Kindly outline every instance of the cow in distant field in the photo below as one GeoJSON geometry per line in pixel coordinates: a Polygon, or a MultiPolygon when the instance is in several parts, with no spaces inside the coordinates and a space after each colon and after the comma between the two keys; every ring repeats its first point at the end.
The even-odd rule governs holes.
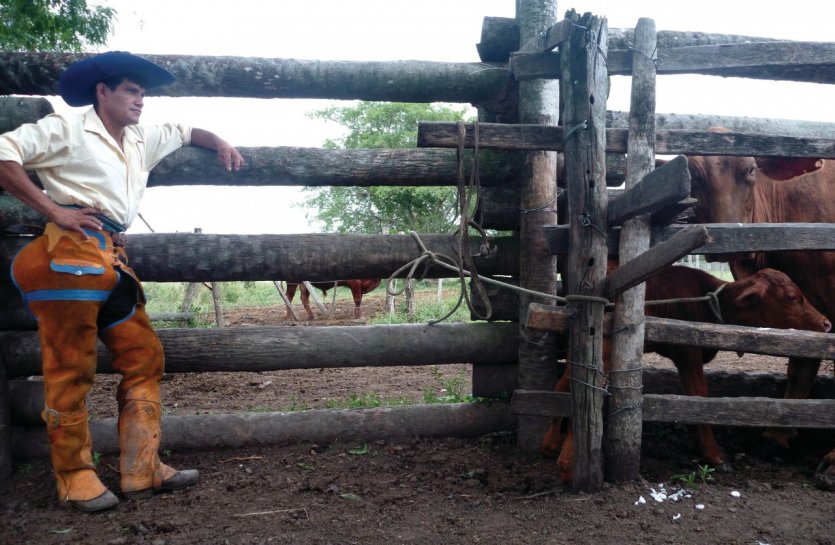
{"type": "MultiPolygon", "coordinates": [[[[327,295],[327,291],[335,287],[341,286],[345,286],[350,289],[355,306],[354,313],[354,318],[361,318],[362,314],[361,307],[362,296],[379,287],[381,279],[352,279],[350,280],[342,280],[327,282],[311,282],[311,285],[322,291],[324,297],[327,295]]],[[[309,293],[304,284],[288,282],[286,293],[291,303],[297,288],[300,288],[300,296],[304,307],[310,320],[314,320],[314,315],[309,304],[309,293]]],[[[286,315],[287,319],[291,317],[290,311],[288,307],[286,315]]]]}
{"type": "MultiPolygon", "coordinates": [[[[700,223],[835,223],[835,159],[726,157],[722,156],[695,156],[688,158],[691,176],[691,195],[698,200],[695,207],[696,221],[700,223]]],[[[831,319],[835,319],[835,251],[780,251],[776,252],[755,252],[732,256],[729,263],[735,278],[739,279],[766,267],[782,270],[800,287],[812,305],[831,319]]],[[[820,366],[820,360],[805,358],[789,358],[788,381],[785,397],[789,399],[804,399],[808,397],[820,366]]],[[[766,438],[785,449],[797,431],[784,429],[766,431],[766,438]]],[[[831,466],[834,455],[830,455],[826,468],[835,481],[835,469],[831,466]]]]}
{"type": "MultiPolygon", "coordinates": [[[[698,297],[713,293],[717,295],[723,321],[728,324],[787,329],[796,329],[827,332],[832,328],[831,322],[807,302],[802,292],[784,273],[771,269],[764,269],[749,277],[735,282],[725,282],[701,270],[672,265],[646,280],[646,301],[698,297]]],[[[648,342],[644,348],[645,352],[655,352],[672,360],[677,367],[686,395],[707,397],[708,391],[703,366],[715,357],[717,349],[648,342]]],[[[569,483],[573,477],[573,434],[571,430],[563,438],[561,428],[562,418],[555,418],[540,446],[540,451],[546,455],[553,456],[559,453],[558,466],[564,481],[569,483]]],[[[705,301],[647,305],[645,315],[664,318],[715,323],[720,322],[705,301]]],[[[704,459],[715,468],[726,471],[731,470],[708,425],[699,425],[696,430],[704,459]]],[[[570,368],[569,364],[554,389],[560,392],[569,392],[570,368]]],[[[607,373],[610,360],[611,341],[605,338],[603,350],[604,365],[607,373]]]]}

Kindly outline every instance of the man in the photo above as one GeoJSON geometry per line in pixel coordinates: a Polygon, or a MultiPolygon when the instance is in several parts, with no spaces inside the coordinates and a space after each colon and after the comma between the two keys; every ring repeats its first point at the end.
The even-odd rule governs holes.
{"type": "Polygon", "coordinates": [[[145,297],[138,279],[128,265],[124,233],[135,218],[150,170],[163,158],[185,144],[213,149],[226,170],[239,170],[244,160],[235,148],[211,132],[172,124],[138,126],[145,90],[175,81],[172,74],[141,57],[119,51],[100,54],[73,64],[62,75],[59,86],[61,97],[71,106],[94,105],[83,114],[54,114],[0,136],[0,186],[49,219],[43,234],[23,248],[12,263],[12,277],[39,323],[46,405],[42,415],[46,423],[59,499],[85,512],[101,511],[116,506],[120,500],[99,481],[92,460],[85,396],[94,381],[97,335],[112,353],[112,367],[123,376],[117,394],[119,413],[120,488],[126,499],[146,498],[158,491],[181,489],[198,482],[198,470],[176,470],[160,462],[160,383],[164,364],[162,347],[144,310],[145,297]],[[37,172],[46,192],[33,185],[25,170],[37,172]]]}

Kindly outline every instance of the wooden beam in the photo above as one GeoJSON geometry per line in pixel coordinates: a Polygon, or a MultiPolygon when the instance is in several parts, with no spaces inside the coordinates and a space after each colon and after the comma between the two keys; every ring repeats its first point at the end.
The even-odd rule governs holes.
{"type": "MultiPolygon", "coordinates": [[[[811,42],[766,42],[662,48],[658,49],[658,74],[695,74],[820,83],[835,83],[835,43],[811,42]]],[[[518,81],[559,78],[559,52],[540,52],[532,55],[523,54],[511,55],[510,70],[518,81]]],[[[607,66],[609,75],[631,75],[633,50],[609,50],[607,66]]]]}
{"type": "Polygon", "coordinates": [[[643,282],[663,268],[672,264],[701,246],[709,239],[708,230],[702,225],[693,225],[681,230],[669,239],[651,247],[638,256],[622,264],[613,272],[607,276],[603,291],[603,296],[613,300],[617,295],[643,282]]]}
{"type": "Polygon", "coordinates": [[[835,429],[835,399],[805,399],[741,398],[732,397],[716,398],[676,395],[666,395],[648,394],[643,397],[643,410],[647,413],[645,421],[660,422],[671,422],[683,424],[704,424],[730,426],[771,427],[786,427],[822,429],[835,429]]]}
{"type": "MultiPolygon", "coordinates": [[[[236,327],[200,329],[163,328],[157,331],[166,355],[166,372],[178,373],[183,372],[242,371],[255,372],[285,369],[297,369],[380,366],[427,365],[458,363],[514,365],[517,360],[517,324],[506,322],[488,323],[421,324],[369,326],[324,326],[310,327],[288,326],[236,327]]],[[[4,365],[9,377],[33,376],[41,374],[41,359],[37,331],[0,331],[0,364],[4,365]]],[[[102,343],[98,343],[98,372],[113,372],[110,355],[102,343]]]]}
{"type": "Polygon", "coordinates": [[[572,22],[566,19],[564,19],[551,26],[536,37],[526,42],[520,49],[523,52],[536,52],[549,51],[553,49],[568,40],[571,34],[573,26],[572,22]]]}
{"type": "MultiPolygon", "coordinates": [[[[651,342],[675,344],[713,348],[720,350],[780,356],[793,356],[826,359],[835,359],[835,334],[804,331],[759,328],[666,319],[646,316],[645,342],[651,342]]],[[[532,303],[529,307],[528,316],[528,327],[545,329],[561,333],[565,332],[569,324],[569,307],[557,307],[532,303]]],[[[608,335],[611,330],[611,317],[607,312],[603,324],[604,334],[608,335]]]]}
{"type": "MultiPolygon", "coordinates": [[[[710,238],[702,247],[692,250],[694,254],[719,256],[723,254],[758,251],[809,250],[835,250],[835,224],[782,223],[784,224],[706,224],[710,238]]],[[[569,250],[569,229],[565,224],[543,227],[551,252],[558,255],[567,254],[569,250]]],[[[688,227],[687,225],[653,226],[651,233],[652,245],[658,244],[669,239],[678,232],[688,227]]],[[[618,256],[619,227],[608,231],[607,239],[610,256],[618,256]]]]}
{"type": "MultiPolygon", "coordinates": [[[[835,429],[835,399],[781,399],[758,397],[733,397],[715,398],[680,395],[644,394],[642,398],[643,422],[666,422],[684,424],[700,424],[755,427],[787,427],[819,429],[835,429]]],[[[572,417],[570,394],[544,391],[516,390],[511,399],[511,413],[555,417],[572,417]]]]}
{"type": "MultiPolygon", "coordinates": [[[[655,152],[659,154],[713,155],[736,156],[774,156],[835,158],[835,138],[816,138],[737,133],[726,133],[686,130],[657,130],[655,152]]],[[[487,149],[563,150],[563,126],[520,125],[479,123],[479,147],[487,149]]],[[[457,147],[457,125],[449,122],[418,122],[418,147],[457,147]]],[[[628,131],[624,129],[606,129],[606,152],[627,153],[628,131]]],[[[465,146],[473,148],[473,125],[468,123],[465,146]]]]}
{"type": "Polygon", "coordinates": [[[690,193],[690,176],[687,157],[680,155],[652,171],[632,187],[626,189],[620,197],[609,203],[608,214],[608,224],[610,228],[621,224],[627,219],[643,214],[659,211],[669,205],[673,205],[688,197],[690,193]]]}
{"type": "MultiPolygon", "coordinates": [[[[607,194],[605,180],[605,152],[607,145],[607,132],[605,128],[605,105],[608,94],[608,80],[606,76],[607,20],[588,13],[578,17],[572,9],[565,17],[587,30],[581,33],[573,33],[562,51],[560,96],[563,106],[566,185],[571,243],[567,259],[568,278],[564,280],[567,294],[594,298],[601,296],[606,274],[606,224],[607,194]]],[[[603,430],[602,357],[603,305],[590,299],[572,305],[576,315],[569,323],[569,351],[572,361],[575,453],[573,491],[598,491],[603,485],[603,463],[602,444],[603,430]]]]}

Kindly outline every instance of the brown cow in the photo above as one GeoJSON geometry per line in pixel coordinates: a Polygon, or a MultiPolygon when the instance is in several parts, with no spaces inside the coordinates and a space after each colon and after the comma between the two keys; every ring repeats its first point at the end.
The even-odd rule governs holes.
{"type": "MultiPolygon", "coordinates": [[[[698,156],[689,158],[691,178],[691,195],[699,200],[695,208],[696,222],[705,223],[835,223],[835,160],[821,160],[802,158],[770,158],[698,156]]],[[[835,251],[785,251],[743,254],[730,261],[730,266],[735,278],[739,279],[765,267],[775,268],[784,272],[796,283],[815,307],[828,317],[835,318],[835,251]]],[[[789,358],[788,381],[785,398],[804,399],[808,397],[820,366],[820,360],[804,358],[789,358]]],[[[773,430],[766,433],[767,437],[785,449],[796,432],[792,430],[773,430]]],[[[835,480],[835,471],[828,462],[826,466],[835,480]]]]}
{"type": "MultiPolygon", "coordinates": [[[[701,270],[672,265],[646,281],[646,301],[654,300],[699,297],[722,288],[717,294],[723,321],[730,324],[758,327],[802,329],[823,332],[831,331],[832,323],[807,302],[802,292],[784,273],[771,269],[765,269],[745,279],[733,282],[725,282],[701,270]]],[[[702,366],[716,357],[716,349],[646,342],[645,351],[652,351],[671,359],[678,369],[686,395],[705,396],[709,394],[702,366]]],[[[561,419],[554,420],[540,446],[541,453],[548,455],[559,453],[558,466],[565,482],[570,482],[573,475],[573,437],[570,430],[564,441],[561,436],[561,419]]],[[[717,319],[706,302],[647,305],[645,315],[666,318],[717,323],[717,319]]],[[[726,471],[730,468],[715,440],[710,425],[697,425],[698,438],[705,460],[718,469],[726,471]]],[[[570,365],[555,387],[557,391],[565,392],[569,390],[570,370],[570,365]]],[[[608,368],[610,344],[608,338],[604,344],[604,363],[608,368]]]]}
{"type": "MultiPolygon", "coordinates": [[[[337,286],[347,286],[351,291],[353,300],[355,305],[354,314],[354,318],[361,318],[362,314],[361,309],[361,302],[364,295],[377,288],[381,284],[381,279],[353,279],[349,280],[340,280],[333,282],[312,282],[311,285],[322,291],[323,295],[327,296],[327,291],[337,286]]],[[[314,315],[309,304],[309,293],[304,284],[294,283],[288,282],[286,293],[291,303],[297,289],[300,285],[301,300],[310,320],[314,320],[314,315]]],[[[287,319],[291,316],[289,307],[286,314],[287,319]]]]}

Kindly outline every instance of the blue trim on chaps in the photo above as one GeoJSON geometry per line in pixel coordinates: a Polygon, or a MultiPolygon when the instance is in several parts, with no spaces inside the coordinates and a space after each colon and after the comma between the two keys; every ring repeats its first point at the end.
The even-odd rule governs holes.
{"type": "Polygon", "coordinates": [[[37,290],[24,294],[26,302],[34,301],[71,300],[80,301],[106,301],[111,292],[107,290],[81,290],[65,289],[61,290],[58,289],[54,290],[37,290]]]}

